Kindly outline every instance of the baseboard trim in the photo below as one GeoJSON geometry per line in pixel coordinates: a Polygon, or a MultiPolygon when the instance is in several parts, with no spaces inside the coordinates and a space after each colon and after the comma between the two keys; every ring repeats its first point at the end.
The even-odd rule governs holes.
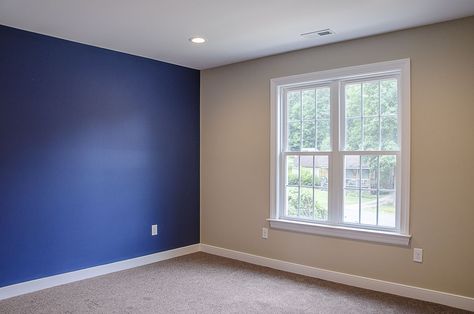
{"type": "Polygon", "coordinates": [[[474,298],[443,292],[375,279],[333,271],[289,262],[260,256],[201,243],[130,259],[84,269],[16,284],[0,288],[0,300],[9,298],[73,282],[145,265],[185,255],[201,251],[207,253],[275,269],[330,281],[371,290],[383,292],[401,296],[445,305],[470,311],[474,311],[474,298]]]}
{"type": "Polygon", "coordinates": [[[396,283],[333,271],[269,258],[242,252],[227,249],[201,243],[201,251],[211,254],[271,268],[288,272],[353,286],[376,291],[388,293],[405,297],[436,303],[458,308],[470,311],[474,311],[474,298],[443,292],[396,283]]]}
{"type": "Polygon", "coordinates": [[[200,251],[200,244],[195,244],[187,246],[148,255],[116,262],[84,269],[24,282],[0,288],[0,300],[1,300],[44,289],[94,277],[133,268],[161,261],[193,253],[200,251]]]}

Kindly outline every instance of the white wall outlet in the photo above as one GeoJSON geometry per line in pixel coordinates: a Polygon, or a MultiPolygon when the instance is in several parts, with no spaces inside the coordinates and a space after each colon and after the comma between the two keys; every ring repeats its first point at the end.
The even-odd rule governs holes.
{"type": "Polygon", "coordinates": [[[158,229],[156,223],[155,225],[152,225],[152,230],[151,232],[152,236],[156,236],[158,232],[158,229]]]}
{"type": "Polygon", "coordinates": [[[264,228],[266,227],[262,228],[262,237],[263,239],[267,239],[268,237],[268,228],[264,228]]]}
{"type": "Polygon", "coordinates": [[[414,248],[413,253],[413,261],[415,262],[422,263],[423,259],[423,249],[419,248],[414,248]]]}

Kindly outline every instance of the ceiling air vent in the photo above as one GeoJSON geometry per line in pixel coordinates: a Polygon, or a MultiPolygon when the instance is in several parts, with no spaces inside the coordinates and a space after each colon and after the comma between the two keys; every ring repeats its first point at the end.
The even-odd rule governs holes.
{"type": "Polygon", "coordinates": [[[301,34],[301,36],[306,38],[313,37],[319,37],[331,35],[336,34],[330,29],[322,29],[324,30],[319,30],[305,33],[301,34]]]}

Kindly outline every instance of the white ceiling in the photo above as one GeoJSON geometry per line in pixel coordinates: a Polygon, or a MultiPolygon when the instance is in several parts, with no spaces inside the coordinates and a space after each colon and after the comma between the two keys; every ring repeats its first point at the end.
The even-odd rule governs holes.
{"type": "Polygon", "coordinates": [[[203,69],[288,51],[443,21],[474,15],[474,0],[280,0],[83,0],[0,0],[0,24],[141,56],[199,69],[203,69]],[[337,34],[322,38],[302,38],[299,34],[327,28],[332,29],[337,34]],[[199,46],[191,44],[188,39],[193,36],[201,36],[209,39],[207,43],[199,46]]]}

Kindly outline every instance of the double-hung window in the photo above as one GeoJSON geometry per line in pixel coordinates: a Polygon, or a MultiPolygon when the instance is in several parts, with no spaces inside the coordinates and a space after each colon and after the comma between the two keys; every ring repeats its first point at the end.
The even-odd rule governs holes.
{"type": "Polygon", "coordinates": [[[271,201],[270,224],[273,228],[401,245],[408,245],[410,237],[408,232],[410,123],[409,119],[410,103],[409,60],[405,59],[273,79],[271,83],[272,109],[271,152],[271,201]]]}

